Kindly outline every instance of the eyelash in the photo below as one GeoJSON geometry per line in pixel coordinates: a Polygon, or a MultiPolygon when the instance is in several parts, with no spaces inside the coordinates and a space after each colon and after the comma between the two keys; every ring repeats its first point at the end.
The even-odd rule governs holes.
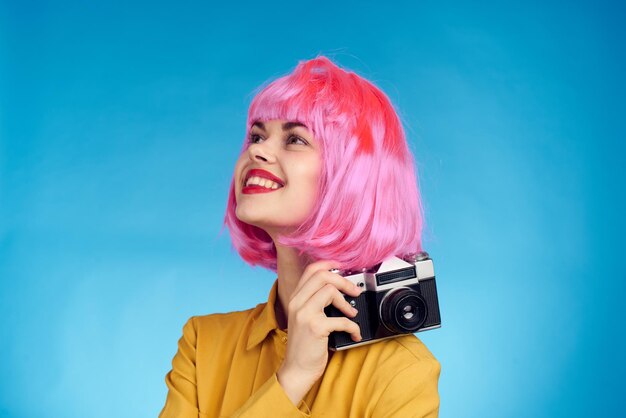
{"type": "MultiPolygon", "coordinates": [[[[253,144],[258,143],[254,141],[258,138],[261,138],[261,135],[255,134],[251,134],[250,133],[248,142],[249,144],[253,144]]],[[[301,145],[308,145],[308,143],[303,139],[295,135],[290,135],[288,138],[288,143],[293,138],[302,141],[303,144],[301,145]]]]}

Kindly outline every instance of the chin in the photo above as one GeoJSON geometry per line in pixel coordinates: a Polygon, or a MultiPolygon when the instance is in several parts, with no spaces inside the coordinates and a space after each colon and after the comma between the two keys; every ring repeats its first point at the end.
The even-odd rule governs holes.
{"type": "Polygon", "coordinates": [[[235,213],[238,220],[247,224],[255,226],[259,226],[259,220],[257,215],[255,218],[254,214],[250,214],[243,210],[241,210],[239,206],[238,206],[235,213]]]}
{"type": "Polygon", "coordinates": [[[249,225],[258,227],[265,230],[271,225],[268,225],[267,218],[258,213],[258,210],[252,210],[250,211],[242,210],[238,206],[235,213],[238,220],[249,225]]]}
{"type": "Polygon", "coordinates": [[[246,216],[250,214],[240,213],[238,210],[236,213],[237,217],[240,221],[245,223],[249,225],[257,227],[263,230],[271,236],[275,236],[279,233],[285,234],[294,230],[301,224],[299,223],[297,224],[285,223],[284,219],[274,221],[266,218],[262,218],[258,216],[246,216]]]}

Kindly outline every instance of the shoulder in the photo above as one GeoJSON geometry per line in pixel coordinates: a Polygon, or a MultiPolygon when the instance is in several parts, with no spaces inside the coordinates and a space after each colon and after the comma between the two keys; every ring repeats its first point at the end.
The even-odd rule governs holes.
{"type": "Polygon", "coordinates": [[[438,415],[439,404],[438,385],[441,367],[439,362],[422,341],[413,334],[409,334],[387,340],[378,344],[378,353],[382,360],[372,380],[376,382],[375,387],[371,389],[371,398],[374,402],[373,416],[405,416],[434,417],[438,415]]]}
{"type": "Polygon", "coordinates": [[[263,303],[254,308],[252,308],[245,310],[222,313],[214,313],[210,314],[193,316],[193,317],[189,319],[194,321],[198,329],[203,329],[210,328],[214,329],[227,328],[241,324],[245,322],[249,319],[254,316],[255,313],[263,303]]]}
{"type": "Polygon", "coordinates": [[[347,355],[355,355],[362,358],[360,363],[374,374],[379,379],[385,381],[389,381],[402,372],[406,373],[439,376],[441,367],[439,362],[432,353],[420,339],[413,334],[409,334],[389,339],[383,340],[373,344],[363,346],[348,350],[347,355]]]}
{"type": "Polygon", "coordinates": [[[194,339],[210,338],[214,340],[224,336],[239,334],[246,328],[250,326],[266,304],[266,302],[258,304],[256,307],[250,309],[223,313],[216,313],[201,315],[194,315],[187,320],[183,328],[183,334],[189,336],[193,335],[194,339]]]}
{"type": "Polygon", "coordinates": [[[435,357],[432,353],[420,339],[413,334],[408,334],[379,341],[375,343],[348,350],[348,352],[359,352],[363,355],[370,357],[374,356],[380,361],[388,361],[392,359],[397,359],[405,363],[411,363],[425,361],[437,361],[435,357]]]}
{"type": "Polygon", "coordinates": [[[412,333],[340,351],[335,352],[331,361],[332,367],[327,372],[333,384],[339,375],[345,383],[351,388],[358,384],[358,401],[355,397],[355,403],[366,410],[374,411],[373,415],[363,413],[358,416],[390,416],[390,411],[395,411],[392,416],[436,416],[431,413],[438,408],[437,386],[441,368],[439,362],[422,341],[412,333]]]}
{"type": "Polygon", "coordinates": [[[437,381],[441,371],[441,364],[428,348],[419,338],[412,334],[392,339],[395,350],[400,358],[406,358],[406,362],[401,363],[399,366],[403,372],[407,374],[420,375],[437,381]]]}
{"type": "Polygon", "coordinates": [[[426,361],[429,362],[437,362],[437,359],[421,340],[413,334],[393,338],[389,340],[387,349],[393,350],[407,357],[412,362],[426,361]]]}

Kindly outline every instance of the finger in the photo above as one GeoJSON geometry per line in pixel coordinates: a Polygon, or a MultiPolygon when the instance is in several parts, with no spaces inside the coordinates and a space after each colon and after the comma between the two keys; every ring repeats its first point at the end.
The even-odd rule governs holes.
{"type": "Polygon", "coordinates": [[[299,290],[292,295],[292,298],[289,304],[292,309],[298,309],[302,306],[315,294],[326,285],[331,285],[336,289],[346,294],[356,297],[361,294],[362,289],[357,286],[347,279],[338,274],[327,271],[318,271],[315,275],[310,278],[307,282],[303,284],[299,290]]]}
{"type": "Polygon", "coordinates": [[[328,331],[328,335],[334,331],[339,331],[346,332],[350,334],[353,340],[357,342],[362,340],[362,337],[359,325],[347,318],[332,317],[334,318],[328,318],[323,322],[325,327],[326,327],[325,331],[328,331]]]}
{"type": "Polygon", "coordinates": [[[347,316],[352,317],[356,316],[357,311],[346,300],[341,292],[332,284],[326,284],[307,301],[301,308],[305,315],[310,314],[314,315],[322,313],[326,306],[333,305],[347,316]]]}
{"type": "Polygon", "coordinates": [[[322,270],[324,271],[328,271],[334,268],[340,269],[340,263],[336,261],[332,260],[319,260],[319,261],[309,264],[305,269],[294,292],[298,290],[305,283],[318,271],[322,270]]]}

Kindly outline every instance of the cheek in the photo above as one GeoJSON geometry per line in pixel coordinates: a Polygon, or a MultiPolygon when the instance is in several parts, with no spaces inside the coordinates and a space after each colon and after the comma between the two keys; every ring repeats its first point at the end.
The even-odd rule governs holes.
{"type": "Polygon", "coordinates": [[[316,163],[311,165],[311,170],[309,170],[309,176],[310,182],[316,186],[316,188],[319,183],[321,178],[322,166],[321,161],[317,160],[314,162],[316,163]]]}
{"type": "Polygon", "coordinates": [[[316,162],[315,164],[312,163],[301,168],[300,177],[302,180],[302,187],[301,191],[311,198],[311,199],[315,198],[317,190],[321,175],[321,169],[320,165],[316,162]]]}
{"type": "Polygon", "coordinates": [[[235,191],[239,190],[239,185],[241,181],[241,178],[242,168],[245,162],[245,154],[242,154],[236,163],[234,170],[233,176],[233,180],[235,183],[235,191]]]}

